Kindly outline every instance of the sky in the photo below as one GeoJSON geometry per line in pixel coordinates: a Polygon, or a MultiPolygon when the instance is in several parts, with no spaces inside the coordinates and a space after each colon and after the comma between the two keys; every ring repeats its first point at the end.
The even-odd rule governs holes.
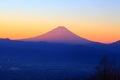
{"type": "Polygon", "coordinates": [[[0,0],[0,38],[4,38],[17,39],[27,38],[35,36],[40,35],[49,31],[52,29],[56,28],[58,26],[64,26],[76,34],[84,38],[86,38],[90,40],[106,43],[114,42],[115,41],[120,40],[120,0],[0,0]]]}

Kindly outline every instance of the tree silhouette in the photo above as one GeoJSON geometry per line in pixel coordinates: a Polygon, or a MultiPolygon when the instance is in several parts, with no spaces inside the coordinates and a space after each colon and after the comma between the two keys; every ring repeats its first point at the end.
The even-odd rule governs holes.
{"type": "Polygon", "coordinates": [[[118,67],[115,60],[110,61],[106,55],[101,59],[101,60],[99,64],[96,68],[96,73],[95,71],[94,75],[91,76],[89,80],[120,80],[120,75],[118,67]]]}

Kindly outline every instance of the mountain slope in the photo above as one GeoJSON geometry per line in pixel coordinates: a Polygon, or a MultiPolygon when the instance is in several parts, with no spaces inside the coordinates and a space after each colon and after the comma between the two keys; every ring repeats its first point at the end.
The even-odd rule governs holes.
{"type": "Polygon", "coordinates": [[[115,45],[113,46],[117,45],[115,46],[120,46],[120,40],[117,41],[110,44],[111,45],[115,45]]]}
{"type": "Polygon", "coordinates": [[[31,38],[26,39],[22,39],[22,41],[35,41],[40,42],[38,41],[51,42],[65,43],[78,43],[85,44],[90,43],[92,42],[88,40],[80,37],[70,31],[64,27],[62,26],[61,26],[57,28],[52,30],[52,31],[46,33],[42,35],[31,38]]]}
{"type": "Polygon", "coordinates": [[[10,40],[8,41],[3,41],[1,42],[0,40],[0,63],[4,61],[2,60],[7,58],[7,59],[11,60],[12,63],[13,59],[15,64],[15,62],[18,63],[35,63],[39,64],[40,62],[40,64],[44,63],[48,64],[46,63],[65,64],[76,64],[80,63],[83,64],[87,64],[89,60],[89,62],[93,63],[93,61],[97,61],[99,56],[99,60],[104,54],[104,50],[100,49],[101,50],[90,47],[81,45],[72,45],[66,44],[52,43],[36,42],[30,42],[14,41],[10,40]]]}

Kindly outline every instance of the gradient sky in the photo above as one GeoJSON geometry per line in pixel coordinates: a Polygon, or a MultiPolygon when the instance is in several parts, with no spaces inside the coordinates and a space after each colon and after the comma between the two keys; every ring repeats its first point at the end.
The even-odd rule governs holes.
{"type": "Polygon", "coordinates": [[[118,40],[120,40],[120,0],[0,0],[0,37],[3,38],[19,39],[24,38],[31,37],[42,34],[58,26],[65,26],[72,31],[78,35],[82,37],[86,38],[90,40],[102,42],[112,42],[118,40]]]}

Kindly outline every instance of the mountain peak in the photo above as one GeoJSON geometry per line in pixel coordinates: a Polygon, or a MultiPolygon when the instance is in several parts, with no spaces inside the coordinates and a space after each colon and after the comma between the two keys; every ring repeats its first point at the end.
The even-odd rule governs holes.
{"type": "Polygon", "coordinates": [[[56,28],[67,28],[64,26],[59,26],[56,28]]]}
{"type": "Polygon", "coordinates": [[[56,28],[52,30],[65,30],[70,31],[64,26],[59,26],[56,28]]]}
{"type": "Polygon", "coordinates": [[[21,40],[26,41],[38,41],[51,42],[65,43],[79,43],[84,44],[92,42],[88,40],[81,37],[80,37],[72,32],[70,30],[63,26],[60,26],[42,35],[37,36],[32,38],[24,39],[21,40]]]}
{"type": "Polygon", "coordinates": [[[59,26],[55,29],[68,29],[64,26],[59,26]]]}

